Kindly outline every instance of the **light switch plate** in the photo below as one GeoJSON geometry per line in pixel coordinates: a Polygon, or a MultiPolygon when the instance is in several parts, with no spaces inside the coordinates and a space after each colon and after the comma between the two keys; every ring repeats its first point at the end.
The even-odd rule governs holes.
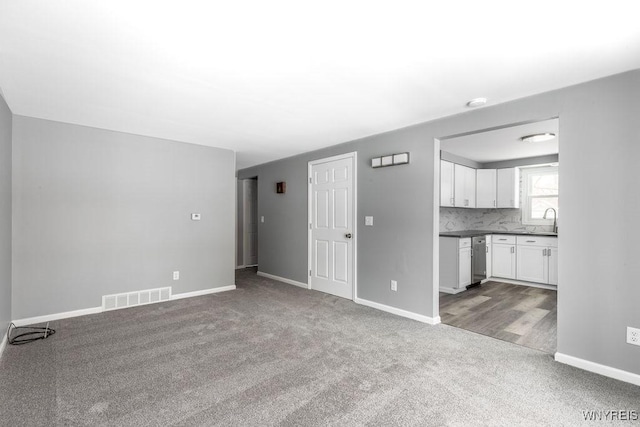
{"type": "Polygon", "coordinates": [[[265,221],[265,217],[263,216],[261,216],[261,223],[264,223],[265,221]]]}
{"type": "Polygon", "coordinates": [[[365,216],[365,226],[373,226],[373,216],[365,216]]]}
{"type": "Polygon", "coordinates": [[[201,220],[201,214],[197,213],[192,213],[191,215],[191,219],[195,221],[197,221],[201,220]]]}

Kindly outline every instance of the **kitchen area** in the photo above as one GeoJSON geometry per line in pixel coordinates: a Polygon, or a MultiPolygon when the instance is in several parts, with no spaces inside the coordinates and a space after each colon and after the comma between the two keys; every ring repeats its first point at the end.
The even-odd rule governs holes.
{"type": "Polygon", "coordinates": [[[452,138],[441,141],[440,184],[440,314],[443,323],[550,353],[555,352],[557,323],[558,251],[558,166],[558,148],[559,130],[558,119],[550,119],[452,138]]]}

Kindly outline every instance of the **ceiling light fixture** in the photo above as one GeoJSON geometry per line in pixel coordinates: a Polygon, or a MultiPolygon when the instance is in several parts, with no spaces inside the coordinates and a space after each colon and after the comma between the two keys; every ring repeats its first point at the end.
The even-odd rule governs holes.
{"type": "Polygon", "coordinates": [[[532,142],[534,143],[547,141],[553,139],[556,135],[553,133],[537,133],[539,134],[534,134],[521,137],[522,142],[532,142]]]}
{"type": "Polygon", "coordinates": [[[487,98],[477,98],[470,100],[466,105],[471,108],[479,107],[485,105],[487,102],[487,98]]]}

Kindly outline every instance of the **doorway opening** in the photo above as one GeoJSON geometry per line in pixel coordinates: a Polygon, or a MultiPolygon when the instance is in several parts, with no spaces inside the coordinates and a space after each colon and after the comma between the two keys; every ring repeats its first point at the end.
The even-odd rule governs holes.
{"type": "Polygon", "coordinates": [[[255,177],[238,181],[238,208],[237,263],[237,268],[254,267],[258,265],[258,179],[255,177]]]}
{"type": "Polygon", "coordinates": [[[440,154],[436,160],[436,194],[440,194],[435,224],[437,231],[438,289],[433,291],[442,323],[553,354],[556,350],[558,269],[559,157],[559,119],[555,117],[547,120],[525,122],[435,139],[436,149],[440,154]],[[532,135],[546,135],[540,138],[526,138],[532,135]]]}

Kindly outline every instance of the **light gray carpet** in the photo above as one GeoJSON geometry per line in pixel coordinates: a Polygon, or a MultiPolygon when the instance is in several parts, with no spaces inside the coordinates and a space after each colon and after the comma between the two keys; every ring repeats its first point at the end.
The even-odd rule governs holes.
{"type": "Polygon", "coordinates": [[[547,354],[444,325],[430,326],[354,304],[347,300],[258,277],[253,269],[239,272],[235,291],[59,321],[51,323],[58,333],[49,339],[24,346],[9,346],[0,362],[1,425],[315,425],[435,425],[594,425],[583,421],[581,410],[640,410],[640,388],[557,363],[547,354]]]}

